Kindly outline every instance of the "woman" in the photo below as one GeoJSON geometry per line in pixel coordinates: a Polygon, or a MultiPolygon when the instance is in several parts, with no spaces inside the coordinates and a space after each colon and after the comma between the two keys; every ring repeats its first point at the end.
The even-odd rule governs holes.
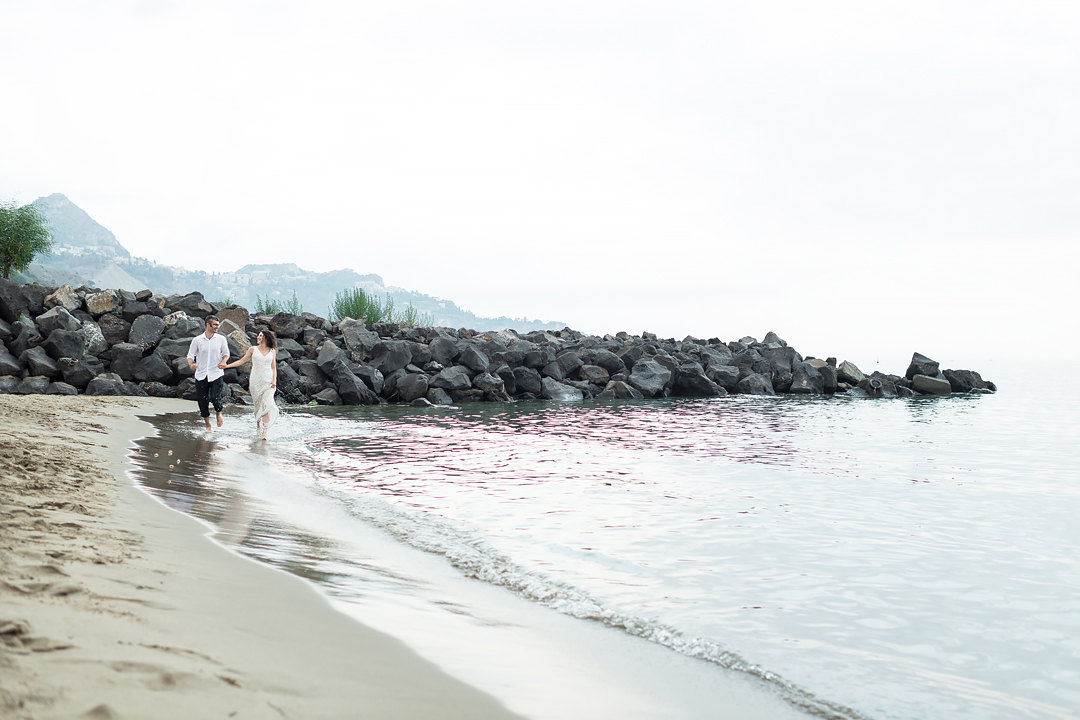
{"type": "Polygon", "coordinates": [[[256,345],[250,347],[239,360],[226,364],[224,360],[218,366],[224,370],[242,365],[250,360],[252,364],[249,379],[249,391],[253,401],[257,427],[263,440],[267,439],[266,435],[268,426],[278,414],[278,409],[274,399],[276,389],[277,373],[276,359],[277,345],[276,337],[272,331],[265,330],[258,333],[256,345]]]}

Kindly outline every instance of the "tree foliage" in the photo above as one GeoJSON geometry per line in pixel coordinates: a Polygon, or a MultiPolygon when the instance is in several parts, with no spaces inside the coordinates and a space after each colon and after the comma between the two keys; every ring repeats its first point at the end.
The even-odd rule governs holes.
{"type": "Polygon", "coordinates": [[[0,266],[3,278],[9,278],[12,271],[25,271],[37,255],[46,254],[51,251],[53,243],[46,221],[34,205],[17,206],[13,201],[0,202],[0,266]]]}

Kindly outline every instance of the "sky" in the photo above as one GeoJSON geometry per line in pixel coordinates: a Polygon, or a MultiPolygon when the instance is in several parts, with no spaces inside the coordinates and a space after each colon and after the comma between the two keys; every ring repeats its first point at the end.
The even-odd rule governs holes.
{"type": "Polygon", "coordinates": [[[0,65],[6,69],[0,127],[0,199],[27,202],[58,191],[87,212],[136,256],[193,269],[228,272],[248,263],[294,263],[315,272],[345,267],[381,275],[388,284],[452,300],[477,315],[556,320],[588,333],[654,332],[664,337],[762,338],[771,329],[805,355],[851,359],[863,369],[902,372],[916,350],[950,367],[978,368],[1038,353],[1076,357],[1080,236],[1080,4],[1069,2],[574,2],[160,1],[0,0],[0,65]]]}

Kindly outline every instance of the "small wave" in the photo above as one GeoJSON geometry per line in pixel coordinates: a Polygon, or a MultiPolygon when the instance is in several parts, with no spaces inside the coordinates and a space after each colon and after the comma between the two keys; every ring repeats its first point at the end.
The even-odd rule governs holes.
{"type": "MultiPolygon", "coordinates": [[[[788,703],[814,716],[831,720],[867,720],[867,716],[851,708],[820,698],[778,675],[725,648],[715,640],[687,635],[677,629],[656,621],[626,613],[606,606],[583,589],[553,579],[545,574],[524,568],[494,549],[481,537],[440,517],[392,505],[378,496],[340,490],[319,481],[319,473],[315,471],[316,484],[311,489],[342,504],[351,515],[387,533],[397,540],[419,549],[442,556],[465,576],[508,589],[524,598],[541,604],[569,616],[594,621],[666,647],[684,655],[709,662],[728,670],[743,673],[766,683],[788,703]]],[[[317,460],[317,455],[309,455],[304,465],[317,460]]]]}

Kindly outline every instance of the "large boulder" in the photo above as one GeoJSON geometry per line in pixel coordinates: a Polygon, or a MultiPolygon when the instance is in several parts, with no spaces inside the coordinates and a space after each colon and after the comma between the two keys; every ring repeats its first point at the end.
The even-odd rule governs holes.
{"type": "Polygon", "coordinates": [[[367,328],[364,323],[350,318],[345,318],[337,325],[347,350],[354,361],[361,362],[369,359],[375,346],[381,342],[379,335],[367,328]]]}
{"type": "Polygon", "coordinates": [[[642,393],[644,397],[656,397],[664,395],[673,379],[673,372],[658,361],[651,359],[643,359],[634,363],[628,380],[629,384],[642,393]]]}
{"type": "Polygon", "coordinates": [[[85,352],[96,356],[106,351],[109,347],[99,325],[94,321],[85,321],[79,331],[83,338],[85,352]]]}
{"type": "Polygon", "coordinates": [[[106,313],[97,317],[97,324],[106,341],[110,346],[127,341],[130,331],[131,325],[120,316],[112,313],[106,313]]]}
{"type": "Polygon", "coordinates": [[[337,406],[342,405],[342,399],[335,389],[331,388],[326,388],[310,396],[320,405],[337,406]]]}
{"type": "Polygon", "coordinates": [[[122,306],[119,293],[115,290],[104,290],[102,291],[88,294],[84,300],[87,311],[96,318],[109,313],[115,314],[119,312],[122,306]]]}
{"type": "Polygon", "coordinates": [[[157,352],[138,360],[132,372],[133,379],[140,382],[168,383],[172,381],[174,377],[173,369],[165,358],[157,352]]]}
{"type": "Polygon", "coordinates": [[[6,278],[0,278],[0,318],[8,323],[15,323],[22,314],[29,313],[29,302],[23,290],[23,286],[18,283],[6,278]]]}
{"type": "Polygon", "coordinates": [[[381,341],[372,348],[370,363],[384,375],[388,375],[395,371],[403,368],[411,362],[412,356],[408,343],[397,340],[381,341]]]}
{"type": "Polygon", "coordinates": [[[530,367],[521,366],[513,368],[513,373],[515,381],[517,393],[529,393],[533,395],[539,395],[542,390],[542,378],[539,372],[535,369],[530,367]]]}
{"type": "Polygon", "coordinates": [[[736,392],[741,394],[762,395],[774,395],[776,394],[769,377],[759,373],[751,373],[740,379],[736,386],[736,392]]]}
{"type": "Polygon", "coordinates": [[[578,401],[583,400],[584,396],[581,390],[567,385],[549,377],[542,378],[542,385],[541,396],[547,399],[557,401],[578,401]]]}
{"type": "Polygon", "coordinates": [[[487,371],[491,362],[488,356],[481,350],[471,345],[467,345],[463,350],[457,360],[458,364],[467,368],[473,373],[483,373],[487,371]]]}
{"type": "Polygon", "coordinates": [[[335,388],[343,403],[351,405],[366,405],[381,404],[381,400],[360,378],[349,369],[344,360],[339,359],[333,366],[331,375],[335,388]]]}
{"type": "Polygon", "coordinates": [[[42,343],[44,339],[31,319],[28,318],[24,320],[15,322],[10,325],[14,336],[7,343],[9,350],[18,357],[22,355],[26,350],[32,347],[36,347],[42,343]]]}
{"type": "Polygon", "coordinates": [[[378,368],[362,363],[358,363],[351,367],[352,371],[375,393],[379,396],[383,391],[385,380],[385,376],[378,368]]]}
{"type": "Polygon", "coordinates": [[[190,348],[191,344],[193,338],[178,338],[174,339],[162,339],[156,347],[155,352],[163,354],[167,360],[171,361],[178,358],[185,358],[190,348]]]}
{"type": "Polygon", "coordinates": [[[22,374],[23,366],[14,355],[9,352],[2,342],[0,344],[0,376],[13,375],[22,374]]]}
{"type": "Polygon", "coordinates": [[[21,378],[13,375],[0,375],[0,394],[13,394],[17,393],[18,388],[21,382],[21,378]]]}
{"type": "Polygon", "coordinates": [[[164,337],[170,339],[188,338],[189,339],[200,333],[205,331],[205,324],[203,320],[193,317],[182,311],[177,311],[162,317],[165,328],[164,337]]]}
{"type": "Polygon", "coordinates": [[[241,330],[246,331],[250,316],[248,310],[240,306],[230,306],[220,310],[215,313],[221,323],[228,321],[232,322],[241,330]]]}
{"type": "Polygon", "coordinates": [[[86,390],[87,395],[119,396],[127,394],[124,381],[118,374],[111,373],[103,373],[93,378],[88,384],[86,390]]]}
{"type": "Polygon", "coordinates": [[[825,382],[820,370],[811,363],[803,361],[795,365],[792,372],[792,378],[789,392],[793,394],[825,394],[825,382]]]}
{"type": "Polygon", "coordinates": [[[165,331],[165,323],[162,317],[146,314],[136,317],[132,323],[128,338],[128,342],[139,346],[144,352],[154,348],[162,338],[165,331]]]}
{"type": "Polygon", "coordinates": [[[84,338],[81,332],[58,329],[53,331],[41,345],[53,360],[65,357],[76,359],[80,359],[84,356],[86,348],[84,338]]]}
{"type": "Polygon", "coordinates": [[[164,317],[164,311],[155,304],[146,302],[135,301],[123,303],[120,314],[123,318],[131,324],[139,317],[146,315],[153,315],[159,317],[164,317]]]}
{"type": "Polygon", "coordinates": [[[837,378],[839,382],[843,382],[853,386],[857,385],[865,379],[865,375],[855,364],[848,361],[843,361],[837,369],[837,378]]]}
{"type": "Polygon", "coordinates": [[[905,375],[908,380],[914,380],[915,375],[922,375],[930,377],[935,377],[939,375],[940,369],[939,363],[930,359],[922,354],[915,352],[907,369],[905,375]]]}
{"type": "Polygon", "coordinates": [[[78,395],[78,389],[70,384],[60,381],[54,381],[49,384],[45,394],[50,395],[62,395],[73,396],[78,395]]]}
{"type": "Polygon", "coordinates": [[[944,395],[952,392],[951,384],[947,378],[942,374],[932,376],[921,374],[916,374],[911,378],[912,387],[916,392],[927,395],[944,395]]]}
{"type": "Polygon", "coordinates": [[[81,329],[81,322],[62,306],[57,306],[36,317],[35,321],[41,333],[46,336],[58,329],[73,331],[81,329]]]}
{"type": "Polygon", "coordinates": [[[740,377],[740,373],[739,368],[733,365],[729,365],[709,364],[705,372],[706,376],[715,383],[729,392],[734,392],[740,377]]]}
{"type": "Polygon", "coordinates": [[[112,358],[110,366],[110,372],[117,375],[123,380],[132,380],[135,376],[135,368],[143,358],[142,348],[137,345],[129,343],[118,343],[112,347],[112,358]]]}
{"type": "Polygon", "coordinates": [[[78,388],[85,388],[92,378],[98,375],[83,358],[77,359],[66,357],[62,357],[57,362],[58,367],[63,378],[64,382],[78,388]]]}
{"type": "Polygon", "coordinates": [[[206,316],[214,313],[214,308],[208,303],[200,292],[193,292],[176,299],[170,298],[170,306],[173,311],[182,311],[192,317],[205,318],[206,316]]]}
{"type": "Polygon", "coordinates": [[[416,399],[425,397],[429,388],[429,384],[427,376],[421,373],[410,373],[398,379],[396,386],[396,391],[402,402],[411,402],[416,399]]]}
{"type": "Polygon", "coordinates": [[[345,351],[328,339],[320,345],[316,361],[319,368],[327,377],[332,377],[337,363],[345,360],[346,356],[345,351]]]}
{"type": "Polygon", "coordinates": [[[575,377],[584,363],[580,356],[575,352],[571,351],[567,351],[557,355],[556,362],[561,368],[563,377],[568,378],[575,377]]]}
{"type": "MultiPolygon", "coordinates": [[[[994,390],[993,383],[984,380],[978,372],[966,370],[957,370],[945,369],[942,374],[949,382],[953,393],[966,393],[975,391],[994,390]]],[[[0,374],[4,374],[1,370],[0,374]]]]}
{"type": "Polygon", "coordinates": [[[610,373],[605,369],[598,365],[587,364],[582,366],[578,371],[579,377],[586,381],[604,388],[610,380],[610,373]]]}
{"type": "Polygon", "coordinates": [[[598,349],[592,355],[591,360],[591,364],[601,367],[611,375],[626,371],[626,366],[622,359],[612,351],[605,349],[598,349]]]}
{"type": "Polygon", "coordinates": [[[60,377],[59,369],[55,360],[51,358],[43,347],[38,346],[30,348],[23,352],[19,358],[20,362],[27,368],[28,375],[33,376],[43,376],[49,379],[54,379],[60,377]]]}
{"type": "Polygon", "coordinates": [[[469,374],[465,368],[461,366],[453,366],[444,369],[429,380],[429,387],[443,389],[451,392],[465,390],[471,387],[471,380],[469,374]]]}
{"type": "Polygon", "coordinates": [[[700,364],[695,362],[686,362],[676,368],[672,388],[672,394],[685,397],[713,397],[727,394],[727,391],[708,378],[704,370],[700,364]]]}
{"type": "Polygon", "coordinates": [[[429,345],[430,354],[433,361],[437,362],[445,367],[451,366],[461,356],[461,350],[456,341],[450,338],[440,336],[434,339],[429,345]]]}
{"type": "Polygon", "coordinates": [[[280,338],[295,338],[302,335],[306,325],[304,319],[300,316],[284,312],[281,312],[274,315],[270,320],[269,324],[272,331],[280,338]]]}
{"type": "Polygon", "coordinates": [[[596,397],[603,399],[643,399],[643,394],[625,382],[612,380],[607,385],[596,397]]]}
{"type": "Polygon", "coordinates": [[[51,380],[45,376],[35,375],[23,378],[15,390],[15,393],[24,395],[35,394],[45,394],[48,390],[51,380]]]}

